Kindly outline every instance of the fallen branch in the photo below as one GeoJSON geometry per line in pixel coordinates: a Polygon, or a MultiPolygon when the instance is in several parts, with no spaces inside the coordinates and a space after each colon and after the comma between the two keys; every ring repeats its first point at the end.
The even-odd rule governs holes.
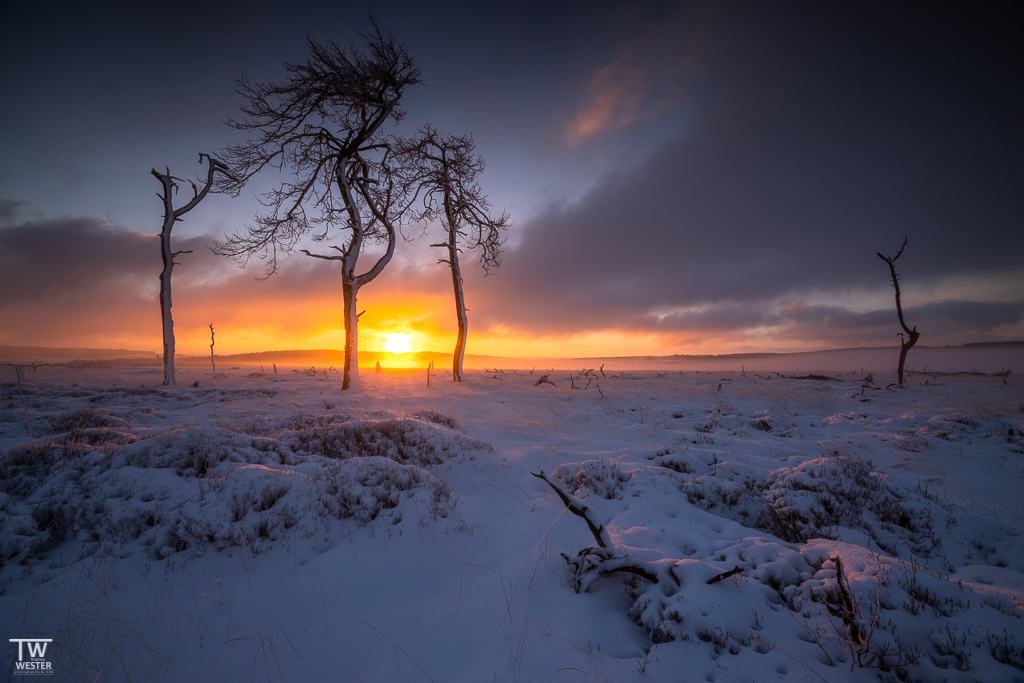
{"type": "Polygon", "coordinates": [[[599,547],[588,547],[583,549],[574,557],[561,553],[568,564],[573,567],[575,592],[585,592],[598,577],[617,572],[625,572],[639,576],[653,583],[659,583],[658,571],[655,566],[628,556],[618,555],[603,524],[591,508],[567,492],[564,488],[541,471],[532,475],[543,480],[552,488],[562,501],[568,511],[584,520],[599,547]]]}
{"type": "Polygon", "coordinates": [[[968,371],[952,371],[948,372],[938,371],[933,371],[929,369],[919,370],[906,370],[905,375],[922,375],[934,378],[949,376],[970,376],[993,377],[1009,377],[1012,373],[1012,367],[995,373],[984,373],[976,370],[968,371]]]}
{"type": "Polygon", "coordinates": [[[557,494],[569,512],[584,519],[596,542],[602,548],[611,548],[612,544],[604,526],[593,512],[591,508],[575,498],[557,483],[553,481],[542,471],[530,474],[546,482],[557,494]]]}
{"type": "Polygon", "coordinates": [[[538,379],[534,386],[539,386],[544,383],[550,384],[552,386],[558,386],[548,379],[549,375],[545,374],[538,379]]]}
{"type": "Polygon", "coordinates": [[[706,581],[706,584],[712,585],[743,571],[742,567],[737,564],[734,568],[719,574],[706,581]]]}

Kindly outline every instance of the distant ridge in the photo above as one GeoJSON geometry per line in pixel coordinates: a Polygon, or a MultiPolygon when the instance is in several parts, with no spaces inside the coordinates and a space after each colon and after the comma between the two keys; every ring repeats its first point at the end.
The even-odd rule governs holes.
{"type": "Polygon", "coordinates": [[[155,352],[149,351],[122,349],[68,348],[58,347],[45,347],[0,345],[0,359],[61,358],[109,358],[154,357],[158,356],[155,352]]]}
{"type": "Polygon", "coordinates": [[[1015,341],[994,341],[984,342],[966,343],[962,346],[976,347],[981,346],[1003,346],[1024,345],[1024,340],[1019,340],[1015,341]]]}
{"type": "MultiPolygon", "coordinates": [[[[317,349],[313,350],[283,350],[223,355],[217,354],[215,357],[218,363],[228,364],[235,363],[248,365],[277,363],[284,365],[309,365],[341,367],[344,363],[344,351],[335,349],[317,349]]],[[[437,362],[452,359],[452,354],[448,352],[423,351],[401,354],[401,358],[406,362],[421,363],[425,365],[432,361],[437,362]]],[[[395,354],[366,350],[359,350],[360,365],[372,364],[378,360],[385,364],[395,358],[395,354]]],[[[210,359],[208,355],[185,356],[179,354],[176,358],[176,363],[188,365],[208,364],[210,359]]],[[[466,358],[489,363],[501,357],[467,354],[466,358]]]]}

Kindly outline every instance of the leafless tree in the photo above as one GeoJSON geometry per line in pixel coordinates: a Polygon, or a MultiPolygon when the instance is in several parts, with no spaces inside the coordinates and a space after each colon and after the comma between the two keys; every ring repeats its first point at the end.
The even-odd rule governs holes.
{"type": "Polygon", "coordinates": [[[229,146],[223,154],[237,180],[226,182],[224,190],[238,194],[244,184],[265,168],[290,169],[294,176],[260,197],[267,211],[256,216],[254,225],[214,245],[214,252],[246,262],[254,255],[268,263],[264,279],[276,273],[278,249],[291,253],[307,235],[316,243],[331,242],[327,254],[298,249],[309,257],[340,262],[344,304],[345,350],[343,389],[358,388],[358,327],[357,298],[360,288],[376,278],[393,257],[396,240],[396,227],[408,205],[390,144],[382,129],[385,123],[401,121],[405,113],[399,102],[407,87],[420,83],[420,73],[405,49],[390,34],[384,35],[371,17],[372,31],[363,36],[364,48],[309,41],[310,56],[304,63],[284,63],[288,74],[282,82],[251,83],[244,78],[236,83],[244,116],[240,121],[230,120],[228,125],[251,134],[247,141],[229,146]],[[386,243],[385,253],[366,272],[356,274],[357,262],[366,242],[386,243]]]}
{"type": "Polygon", "coordinates": [[[216,374],[215,362],[214,351],[214,342],[215,336],[213,324],[212,323],[209,325],[211,333],[211,346],[210,344],[211,352],[211,361],[212,373],[216,374]]]}
{"type": "Polygon", "coordinates": [[[904,333],[899,333],[901,340],[901,349],[898,366],[898,379],[900,387],[904,385],[904,372],[905,360],[908,352],[917,342],[920,335],[915,328],[909,328],[904,319],[901,301],[901,293],[899,283],[899,278],[896,272],[894,264],[903,252],[908,241],[905,236],[904,243],[894,257],[890,258],[879,252],[877,255],[888,264],[895,292],[895,299],[898,319],[904,333]]]}
{"type": "Polygon", "coordinates": [[[174,364],[175,342],[171,309],[171,279],[173,268],[176,263],[173,258],[192,250],[172,251],[170,242],[172,230],[175,223],[184,220],[180,217],[196,207],[206,196],[214,185],[216,173],[218,178],[231,178],[226,165],[208,154],[199,153],[199,164],[206,158],[208,165],[206,182],[201,190],[194,182],[190,181],[195,196],[186,205],[177,209],[173,209],[173,197],[177,192],[181,179],[172,176],[167,168],[163,174],[154,169],[150,172],[162,183],[162,194],[158,194],[164,204],[164,220],[160,236],[163,267],[160,277],[160,300],[162,320],[164,373],[163,385],[176,385],[174,364]]]}
{"type": "Polygon", "coordinates": [[[468,319],[459,258],[462,247],[479,252],[479,264],[487,274],[499,268],[505,229],[510,225],[507,212],[496,218],[490,216],[491,205],[476,180],[486,167],[483,158],[475,154],[475,143],[470,135],[458,136],[440,133],[427,124],[420,129],[418,137],[400,141],[401,155],[410,161],[409,166],[415,169],[407,179],[411,186],[409,190],[420,203],[419,217],[428,222],[439,220],[445,235],[445,242],[430,245],[447,249],[447,256],[437,262],[449,265],[452,278],[458,329],[458,336],[453,359],[453,379],[461,383],[468,330],[468,319]]]}

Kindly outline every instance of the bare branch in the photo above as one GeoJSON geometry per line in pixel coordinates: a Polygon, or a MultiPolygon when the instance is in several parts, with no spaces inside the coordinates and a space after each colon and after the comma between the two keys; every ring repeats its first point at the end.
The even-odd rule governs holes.
{"type": "Polygon", "coordinates": [[[550,478],[542,471],[530,474],[544,481],[552,488],[562,501],[568,511],[584,520],[599,547],[603,549],[613,549],[610,538],[605,528],[591,508],[587,506],[567,492],[557,483],[550,478]]]}
{"type": "Polygon", "coordinates": [[[304,249],[301,249],[300,252],[306,255],[311,257],[316,258],[327,260],[343,260],[345,256],[340,256],[324,255],[312,253],[308,250],[304,249]]]}

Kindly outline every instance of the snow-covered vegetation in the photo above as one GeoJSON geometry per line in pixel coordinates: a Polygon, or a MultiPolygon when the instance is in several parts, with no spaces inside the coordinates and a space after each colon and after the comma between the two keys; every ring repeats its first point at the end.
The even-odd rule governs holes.
{"type": "Polygon", "coordinates": [[[342,393],[336,373],[179,370],[179,387],[161,387],[158,368],[42,366],[3,384],[0,407],[0,626],[10,637],[52,638],[56,680],[621,681],[864,681],[1024,681],[1024,394],[1017,376],[910,377],[910,387],[884,387],[892,378],[857,370],[799,379],[765,374],[624,371],[470,371],[461,385],[437,379],[427,389],[423,372],[388,372],[364,377],[362,394],[342,393]]]}

